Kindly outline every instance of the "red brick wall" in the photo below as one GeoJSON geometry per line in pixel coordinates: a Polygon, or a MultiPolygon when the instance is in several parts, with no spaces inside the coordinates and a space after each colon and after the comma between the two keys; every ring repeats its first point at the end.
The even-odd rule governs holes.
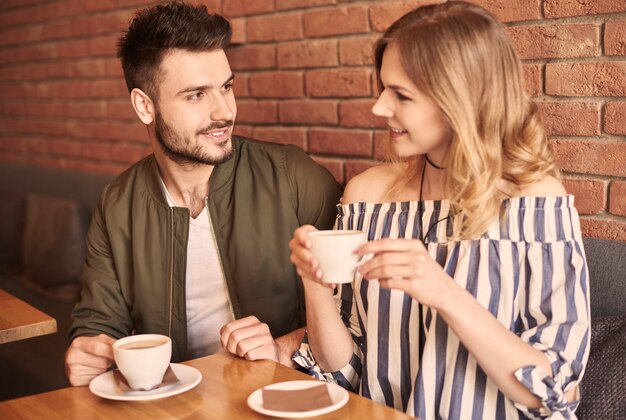
{"type": "MultiPolygon", "coordinates": [[[[409,8],[429,1],[317,0],[195,0],[232,19],[235,45],[227,54],[237,75],[236,88],[239,110],[236,132],[257,138],[298,144],[323,164],[342,182],[376,162],[383,155],[385,136],[382,122],[369,113],[376,94],[371,63],[371,46],[378,33],[409,8]]],[[[0,160],[101,172],[117,173],[149,152],[144,129],[132,111],[115,53],[115,38],[136,8],[158,2],[142,0],[3,0],[0,4],[0,160]]],[[[524,64],[527,88],[538,102],[565,177],[566,188],[575,195],[585,234],[626,241],[626,1],[614,0],[475,0],[506,22],[524,64]]]]}

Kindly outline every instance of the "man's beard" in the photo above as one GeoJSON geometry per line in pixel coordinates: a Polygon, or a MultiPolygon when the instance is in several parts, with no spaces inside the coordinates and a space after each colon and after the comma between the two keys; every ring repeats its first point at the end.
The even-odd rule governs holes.
{"type": "MultiPolygon", "coordinates": [[[[211,165],[216,165],[224,162],[228,160],[232,157],[233,153],[232,141],[230,137],[225,141],[219,144],[213,143],[212,148],[217,150],[211,151],[206,151],[199,145],[191,146],[191,140],[183,135],[173,127],[165,122],[158,111],[155,118],[155,131],[156,137],[164,153],[173,161],[179,164],[186,165],[196,165],[200,164],[211,165]]],[[[235,124],[233,120],[212,123],[208,126],[201,129],[196,132],[197,136],[208,131],[222,128],[227,129],[235,124]]]]}

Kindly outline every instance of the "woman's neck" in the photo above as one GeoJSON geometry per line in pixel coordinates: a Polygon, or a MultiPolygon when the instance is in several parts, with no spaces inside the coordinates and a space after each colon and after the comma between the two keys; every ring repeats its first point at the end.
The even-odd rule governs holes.
{"type": "Polygon", "coordinates": [[[421,187],[420,198],[424,200],[437,200],[446,198],[444,193],[446,169],[431,160],[428,155],[424,155],[423,168],[421,172],[420,183],[421,187]]]}

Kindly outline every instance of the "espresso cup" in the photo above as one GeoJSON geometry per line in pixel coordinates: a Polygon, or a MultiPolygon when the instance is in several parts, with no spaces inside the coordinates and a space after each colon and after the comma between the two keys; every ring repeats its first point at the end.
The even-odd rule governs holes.
{"type": "Polygon", "coordinates": [[[367,242],[367,233],[355,230],[323,230],[314,232],[308,234],[311,241],[310,251],[319,262],[319,267],[322,272],[322,281],[326,283],[349,283],[353,280],[360,258],[355,252],[360,246],[367,242]]]}
{"type": "Polygon", "coordinates": [[[156,334],[139,334],[126,337],[115,341],[113,345],[113,349],[115,362],[118,368],[127,381],[131,389],[138,390],[148,390],[154,388],[162,382],[165,373],[170,364],[171,356],[171,340],[168,336],[156,334]]]}

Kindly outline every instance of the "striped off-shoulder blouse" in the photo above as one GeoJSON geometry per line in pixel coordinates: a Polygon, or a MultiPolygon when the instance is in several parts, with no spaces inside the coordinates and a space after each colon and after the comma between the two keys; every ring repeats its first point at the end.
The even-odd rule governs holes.
{"type": "MultiPolygon", "coordinates": [[[[449,241],[452,224],[447,201],[423,201],[422,226],[427,235],[425,242],[430,254],[460,286],[468,291],[503,324],[523,340],[546,354],[552,366],[552,374],[537,366],[526,366],[515,372],[517,379],[544,402],[540,409],[530,409],[514,402],[503,395],[435,310],[423,306],[402,291],[382,289],[376,281],[365,281],[357,274],[352,284],[342,285],[335,297],[343,320],[353,336],[354,350],[351,361],[337,372],[323,372],[317,364],[305,340],[293,359],[317,378],[338,383],[350,390],[424,420],[437,419],[474,419],[575,418],[574,410],[579,402],[568,403],[563,395],[580,382],[589,352],[590,324],[588,274],[577,212],[573,205],[573,196],[555,197],[515,197],[502,201],[501,216],[480,239],[449,241]]],[[[337,229],[367,230],[369,240],[384,238],[421,238],[418,201],[389,203],[357,203],[338,206],[337,229]]]]}

